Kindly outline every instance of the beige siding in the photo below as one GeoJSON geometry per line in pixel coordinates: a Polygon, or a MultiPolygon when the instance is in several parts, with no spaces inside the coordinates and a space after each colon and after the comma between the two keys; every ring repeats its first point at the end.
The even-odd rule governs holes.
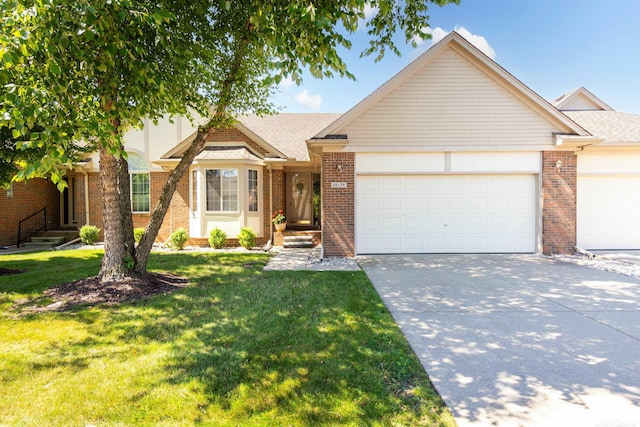
{"type": "Polygon", "coordinates": [[[602,108],[584,95],[583,94],[579,94],[562,106],[562,111],[583,111],[598,110],[602,110],[602,108]]]}
{"type": "Polygon", "coordinates": [[[336,133],[347,133],[349,138],[349,149],[358,150],[358,146],[404,146],[440,147],[477,148],[491,146],[548,148],[552,143],[551,133],[559,130],[453,49],[448,48],[418,71],[336,133]]]}

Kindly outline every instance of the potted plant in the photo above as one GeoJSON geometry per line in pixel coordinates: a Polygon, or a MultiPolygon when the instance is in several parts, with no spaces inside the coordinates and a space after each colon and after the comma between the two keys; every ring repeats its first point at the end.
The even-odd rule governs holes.
{"type": "Polygon", "coordinates": [[[286,222],[286,218],[285,214],[283,210],[277,210],[273,213],[272,217],[272,221],[274,225],[277,232],[281,232],[285,230],[286,228],[287,223],[286,222]]]}

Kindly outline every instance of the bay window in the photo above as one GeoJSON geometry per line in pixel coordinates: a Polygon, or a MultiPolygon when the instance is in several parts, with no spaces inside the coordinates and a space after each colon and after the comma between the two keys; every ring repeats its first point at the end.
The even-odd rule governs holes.
{"type": "Polygon", "coordinates": [[[233,212],[238,211],[238,169],[206,169],[206,211],[212,211],[233,212]]]}

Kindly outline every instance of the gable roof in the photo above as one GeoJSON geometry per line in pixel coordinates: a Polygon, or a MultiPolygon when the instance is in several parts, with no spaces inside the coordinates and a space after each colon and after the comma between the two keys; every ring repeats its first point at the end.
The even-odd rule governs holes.
{"type": "Polygon", "coordinates": [[[245,129],[249,129],[256,135],[282,152],[286,157],[300,161],[310,161],[309,153],[306,144],[307,140],[341,116],[337,113],[281,113],[269,116],[246,115],[238,117],[241,126],[245,129]]]}
{"type": "Polygon", "coordinates": [[[253,160],[258,161],[262,159],[252,151],[243,146],[207,146],[195,158],[195,160],[253,160]]]}
{"type": "Polygon", "coordinates": [[[603,139],[602,144],[605,145],[627,144],[640,145],[640,115],[613,111],[566,111],[565,114],[570,117],[595,136],[603,139]]]}
{"type": "Polygon", "coordinates": [[[593,110],[614,111],[611,107],[584,87],[580,87],[565,94],[554,100],[552,103],[556,108],[562,111],[582,111],[593,110]]]}
{"type": "Polygon", "coordinates": [[[473,62],[476,67],[482,71],[516,97],[525,103],[542,117],[564,132],[581,136],[589,136],[588,132],[558,110],[536,93],[488,57],[459,34],[454,31],[437,43],[393,77],[343,115],[315,135],[314,139],[328,138],[333,134],[337,134],[347,125],[362,114],[405,81],[418,72],[448,48],[452,47],[458,52],[473,62]]]}

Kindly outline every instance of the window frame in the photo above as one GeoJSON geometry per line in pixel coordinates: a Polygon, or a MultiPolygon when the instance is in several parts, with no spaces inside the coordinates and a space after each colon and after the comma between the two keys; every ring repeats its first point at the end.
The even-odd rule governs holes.
{"type": "Polygon", "coordinates": [[[149,214],[151,211],[151,176],[150,172],[146,171],[135,171],[129,173],[130,179],[130,197],[131,209],[133,214],[149,214]],[[147,210],[136,210],[134,204],[134,179],[134,175],[146,175],[147,177],[146,193],[136,193],[135,194],[144,196],[146,194],[146,198],[147,210]]]}
{"type": "Polygon", "coordinates": [[[254,214],[260,212],[260,206],[259,201],[260,199],[259,172],[257,169],[247,168],[247,212],[254,214]],[[255,196],[252,202],[252,192],[255,192],[255,196]],[[256,186],[252,190],[252,182],[256,186]],[[250,175],[255,174],[255,179],[250,175]],[[255,205],[255,209],[251,209],[254,207],[255,205]]]}
{"type": "Polygon", "coordinates": [[[217,167],[215,168],[206,168],[204,171],[205,178],[204,193],[204,207],[206,213],[226,214],[239,213],[240,209],[240,194],[239,190],[240,178],[240,168],[234,167],[222,168],[224,167],[217,167]],[[220,171],[218,193],[219,191],[219,205],[220,209],[216,210],[209,210],[209,172],[220,171]],[[235,188],[225,188],[224,171],[235,171],[235,188]],[[229,203],[232,201],[225,199],[225,195],[235,194],[235,204],[234,209],[229,209],[225,210],[225,200],[229,203]]]}

